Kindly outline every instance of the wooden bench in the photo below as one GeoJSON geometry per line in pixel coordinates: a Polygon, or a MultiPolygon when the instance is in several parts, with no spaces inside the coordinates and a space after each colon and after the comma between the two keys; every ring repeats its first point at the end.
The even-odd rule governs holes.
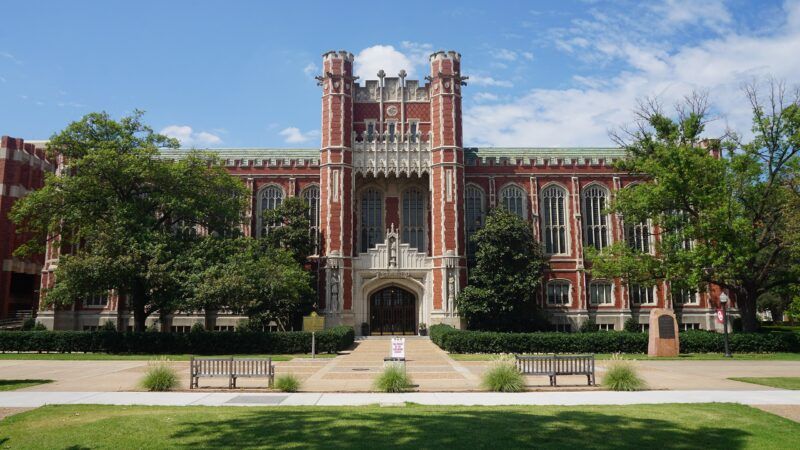
{"type": "Polygon", "coordinates": [[[270,358],[244,358],[240,359],[228,358],[200,358],[192,357],[190,360],[190,389],[197,388],[201,377],[227,377],[229,381],[229,388],[236,388],[236,382],[237,378],[268,378],[268,387],[272,387],[274,382],[275,368],[270,358]]]}
{"type": "Polygon", "coordinates": [[[590,386],[595,384],[595,362],[594,355],[568,355],[564,356],[554,355],[529,356],[515,355],[516,363],[517,367],[523,375],[545,375],[550,377],[550,386],[557,386],[557,375],[586,375],[588,383],[590,386]]]}

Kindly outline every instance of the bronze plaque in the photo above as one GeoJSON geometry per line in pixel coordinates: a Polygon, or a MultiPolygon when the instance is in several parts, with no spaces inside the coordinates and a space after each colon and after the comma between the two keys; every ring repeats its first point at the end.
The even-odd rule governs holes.
{"type": "Polygon", "coordinates": [[[658,317],[658,325],[659,337],[662,339],[675,339],[675,329],[673,319],[670,315],[665,314],[658,317]]]}
{"type": "Polygon", "coordinates": [[[325,317],[319,316],[316,312],[312,312],[309,316],[303,316],[303,331],[313,332],[317,332],[325,330],[325,317]]]}

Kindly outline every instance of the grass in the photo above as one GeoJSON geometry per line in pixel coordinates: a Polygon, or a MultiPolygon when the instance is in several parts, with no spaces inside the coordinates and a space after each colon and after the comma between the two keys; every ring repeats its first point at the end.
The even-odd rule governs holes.
{"type": "MultiPolygon", "coordinates": [[[[677,357],[650,357],[645,354],[619,354],[620,358],[631,360],[657,361],[674,360],[742,360],[765,361],[800,361],[800,353],[757,353],[733,354],[733,358],[725,358],[722,353],[693,353],[691,354],[682,354],[677,357]]],[[[497,358],[498,354],[449,354],[450,357],[458,361],[490,361],[497,358]]],[[[608,360],[613,359],[613,354],[595,354],[596,360],[608,360]]]]}
{"type": "MultiPolygon", "coordinates": [[[[202,356],[200,355],[180,354],[171,355],[169,354],[117,354],[95,353],[0,353],[0,360],[109,360],[159,360],[164,358],[168,358],[173,361],[187,361],[193,356],[202,356]]],[[[243,358],[262,358],[271,357],[273,361],[289,361],[296,358],[310,358],[311,354],[283,354],[277,355],[255,354],[243,354],[229,355],[202,355],[204,357],[215,358],[225,358],[233,356],[243,358]]],[[[317,354],[316,358],[334,358],[337,354],[317,354]]]]}
{"type": "Polygon", "coordinates": [[[53,380],[39,379],[26,379],[18,380],[0,379],[0,391],[10,391],[29,387],[49,383],[53,380]]]}
{"type": "Polygon", "coordinates": [[[295,375],[291,374],[286,374],[277,377],[275,381],[274,387],[278,390],[284,392],[295,392],[299,390],[301,384],[299,380],[295,375]]]}
{"type": "Polygon", "coordinates": [[[602,385],[614,391],[638,391],[646,389],[646,384],[643,379],[639,376],[637,371],[631,362],[619,359],[614,359],[607,369],[602,380],[602,385]]]}
{"type": "Polygon", "coordinates": [[[179,386],[179,382],[177,372],[173,368],[168,365],[167,359],[156,362],[150,362],[149,367],[145,375],[141,381],[141,386],[149,391],[170,391],[175,389],[179,386]]]}
{"type": "Polygon", "coordinates": [[[0,422],[0,446],[12,448],[279,448],[336,449],[353,448],[489,448],[493,449],[532,448],[554,449],[587,447],[603,449],[636,448],[683,449],[698,448],[743,449],[753,448],[786,449],[796,448],[800,424],[747,406],[731,404],[598,406],[468,407],[409,405],[395,408],[365,407],[171,407],[72,405],[48,406],[11,416],[0,422]]]}
{"type": "Polygon", "coordinates": [[[494,363],[483,375],[481,384],[484,389],[495,392],[522,392],[525,388],[523,376],[517,368],[513,361],[501,360],[494,363]]]}
{"type": "Polygon", "coordinates": [[[392,364],[385,367],[383,371],[376,379],[374,383],[375,389],[382,392],[396,393],[408,391],[412,386],[411,378],[407,374],[405,369],[397,365],[392,364]]]}
{"type": "Polygon", "coordinates": [[[728,378],[732,380],[755,384],[790,390],[800,390],[800,377],[740,377],[738,378],[728,378]]]}

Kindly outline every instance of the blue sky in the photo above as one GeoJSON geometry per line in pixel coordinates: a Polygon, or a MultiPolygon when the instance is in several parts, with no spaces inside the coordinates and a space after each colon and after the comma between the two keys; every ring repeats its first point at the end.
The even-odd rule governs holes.
{"type": "Polygon", "coordinates": [[[800,81],[800,1],[662,0],[647,2],[554,1],[486,2],[461,1],[346,2],[348,10],[336,11],[336,2],[154,1],[3,2],[0,30],[0,133],[28,139],[44,139],[87,112],[104,110],[118,117],[136,108],[146,110],[145,120],[156,129],[180,138],[186,147],[318,147],[320,91],[314,81],[323,51],[345,49],[357,54],[357,74],[371,79],[379,67],[392,74],[403,68],[419,78],[424,77],[428,53],[438,49],[453,49],[462,53],[462,70],[471,80],[464,92],[464,130],[467,145],[522,146],[609,146],[608,129],[630,122],[637,98],[656,96],[668,107],[693,90],[708,90],[716,119],[708,133],[719,133],[727,127],[748,131],[748,109],[740,85],[772,75],[794,86],[800,81]]]}

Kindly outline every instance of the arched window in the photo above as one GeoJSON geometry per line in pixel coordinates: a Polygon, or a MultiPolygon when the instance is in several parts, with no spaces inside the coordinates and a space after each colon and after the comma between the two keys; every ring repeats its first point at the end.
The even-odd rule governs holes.
{"type": "Polygon", "coordinates": [[[474,259],[476,247],[471,240],[472,236],[482,227],[485,221],[484,198],[483,191],[478,187],[474,185],[467,185],[465,191],[465,226],[467,242],[467,255],[470,260],[474,259]]]}
{"type": "Polygon", "coordinates": [[[585,225],[585,239],[586,245],[594,247],[599,250],[604,248],[609,245],[608,218],[606,212],[608,192],[604,187],[593,185],[584,190],[583,197],[585,225]]]}
{"type": "Polygon", "coordinates": [[[360,250],[363,254],[367,250],[383,240],[383,198],[381,192],[373,188],[368,188],[362,192],[360,209],[361,209],[360,238],[360,250]]]}
{"type": "Polygon", "coordinates": [[[571,303],[570,294],[570,282],[566,280],[552,280],[547,282],[547,305],[568,305],[571,303]]]}
{"type": "Polygon", "coordinates": [[[527,219],[525,207],[525,201],[526,195],[523,189],[517,186],[511,185],[502,189],[500,194],[502,206],[508,211],[517,215],[523,219],[527,219]]]}
{"type": "Polygon", "coordinates": [[[310,226],[310,232],[314,245],[313,255],[319,254],[319,205],[320,193],[319,186],[313,185],[303,191],[302,195],[308,206],[308,215],[310,226]]]}
{"type": "Polygon", "coordinates": [[[551,185],[543,190],[541,195],[542,199],[542,232],[544,239],[546,253],[551,254],[568,254],[567,241],[566,208],[566,191],[561,187],[555,185],[551,185]]]}
{"type": "Polygon", "coordinates": [[[271,225],[266,223],[263,218],[263,215],[265,211],[276,209],[280,206],[283,200],[284,196],[283,190],[279,187],[274,185],[270,185],[262,190],[259,196],[259,207],[258,212],[259,236],[264,236],[271,225]]]}
{"type": "Polygon", "coordinates": [[[655,295],[653,286],[646,286],[639,284],[629,284],[628,294],[630,305],[638,305],[655,303],[655,295]]]}
{"type": "Polygon", "coordinates": [[[604,280],[594,280],[589,285],[589,296],[591,305],[613,304],[613,298],[612,294],[613,290],[613,286],[611,282],[604,280]]]}
{"type": "Polygon", "coordinates": [[[416,188],[410,188],[403,193],[402,204],[402,242],[409,244],[411,248],[415,248],[421,251],[425,251],[424,206],[425,204],[424,197],[420,189],[416,188]]]}
{"type": "Polygon", "coordinates": [[[626,224],[625,229],[625,234],[627,243],[632,249],[637,250],[643,253],[650,253],[650,233],[648,220],[633,224],[626,224]]]}

